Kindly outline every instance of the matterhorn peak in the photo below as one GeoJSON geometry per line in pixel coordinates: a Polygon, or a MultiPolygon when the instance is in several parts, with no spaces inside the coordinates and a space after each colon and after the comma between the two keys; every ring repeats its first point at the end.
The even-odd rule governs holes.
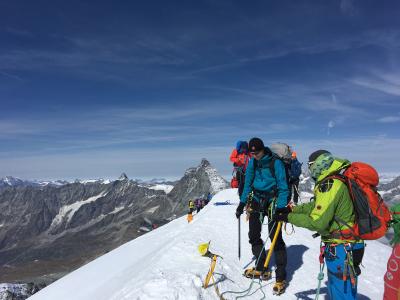
{"type": "Polygon", "coordinates": [[[211,166],[211,165],[209,161],[207,159],[203,158],[201,162],[200,167],[207,167],[211,166]]]}
{"type": "Polygon", "coordinates": [[[122,181],[125,180],[129,180],[128,176],[124,173],[122,173],[118,179],[118,180],[122,181]]]}

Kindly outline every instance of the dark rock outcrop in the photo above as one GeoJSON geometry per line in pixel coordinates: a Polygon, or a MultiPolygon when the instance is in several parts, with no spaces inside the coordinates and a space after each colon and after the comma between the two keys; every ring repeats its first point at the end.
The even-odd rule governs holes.
{"type": "Polygon", "coordinates": [[[41,282],[51,282],[85,263],[150,230],[166,223],[176,217],[187,213],[187,204],[189,199],[206,195],[227,188],[228,184],[210,165],[208,161],[203,160],[198,167],[188,169],[182,179],[176,182],[175,186],[169,194],[161,190],[154,190],[131,180],[123,173],[118,180],[108,183],[98,181],[87,183],[76,182],[58,186],[51,185],[41,186],[12,186],[0,188],[0,282],[30,281],[41,282]]]}

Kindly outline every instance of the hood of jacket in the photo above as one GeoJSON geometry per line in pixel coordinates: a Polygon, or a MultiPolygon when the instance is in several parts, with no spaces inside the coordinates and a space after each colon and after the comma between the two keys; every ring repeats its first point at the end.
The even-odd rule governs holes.
{"type": "Polygon", "coordinates": [[[318,183],[320,182],[327,177],[331,175],[339,173],[342,170],[350,166],[351,162],[348,160],[347,159],[335,158],[333,162],[329,168],[325,170],[323,170],[321,174],[318,178],[316,183],[318,183]]]}

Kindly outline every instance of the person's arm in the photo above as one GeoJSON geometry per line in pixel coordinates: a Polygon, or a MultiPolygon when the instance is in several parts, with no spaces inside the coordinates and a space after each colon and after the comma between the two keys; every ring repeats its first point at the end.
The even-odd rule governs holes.
{"type": "Polygon", "coordinates": [[[237,165],[240,165],[241,163],[240,158],[238,154],[238,151],[235,149],[234,149],[231,154],[230,159],[230,161],[237,165]]]}
{"type": "Polygon", "coordinates": [[[315,201],[311,201],[311,202],[299,205],[297,205],[292,208],[292,212],[298,214],[303,214],[310,215],[315,206],[315,201]]]}
{"type": "MultiPolygon", "coordinates": [[[[324,186],[320,186],[316,191],[315,198],[315,204],[313,208],[309,214],[307,211],[300,213],[295,210],[289,214],[288,219],[289,222],[296,226],[306,228],[310,230],[319,232],[321,234],[328,234],[329,230],[330,224],[335,215],[336,205],[337,201],[335,201],[337,197],[341,197],[340,189],[342,184],[340,181],[331,179],[334,184],[325,183],[324,186]]],[[[310,206],[307,207],[309,210],[310,206]]]]}
{"type": "Polygon", "coordinates": [[[240,202],[245,203],[247,202],[247,198],[249,194],[251,191],[251,186],[255,176],[254,159],[253,157],[250,161],[246,170],[245,177],[245,182],[243,192],[241,197],[240,202]]]}
{"type": "Polygon", "coordinates": [[[277,199],[277,208],[282,208],[287,206],[289,193],[288,187],[286,179],[286,175],[285,168],[281,160],[276,159],[278,160],[275,160],[275,174],[277,185],[278,194],[277,199]]]}

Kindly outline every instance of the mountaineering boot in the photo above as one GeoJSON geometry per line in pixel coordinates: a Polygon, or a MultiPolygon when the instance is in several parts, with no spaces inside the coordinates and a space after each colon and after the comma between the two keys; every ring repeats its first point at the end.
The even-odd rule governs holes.
{"type": "Polygon", "coordinates": [[[266,270],[267,271],[260,271],[256,270],[253,266],[253,268],[246,269],[243,275],[248,278],[252,278],[251,279],[255,278],[267,281],[267,280],[271,279],[271,272],[266,270]]]}
{"type": "Polygon", "coordinates": [[[273,287],[273,294],[276,295],[280,295],[284,293],[287,285],[285,280],[280,280],[282,281],[276,281],[276,282],[273,287]]]}

